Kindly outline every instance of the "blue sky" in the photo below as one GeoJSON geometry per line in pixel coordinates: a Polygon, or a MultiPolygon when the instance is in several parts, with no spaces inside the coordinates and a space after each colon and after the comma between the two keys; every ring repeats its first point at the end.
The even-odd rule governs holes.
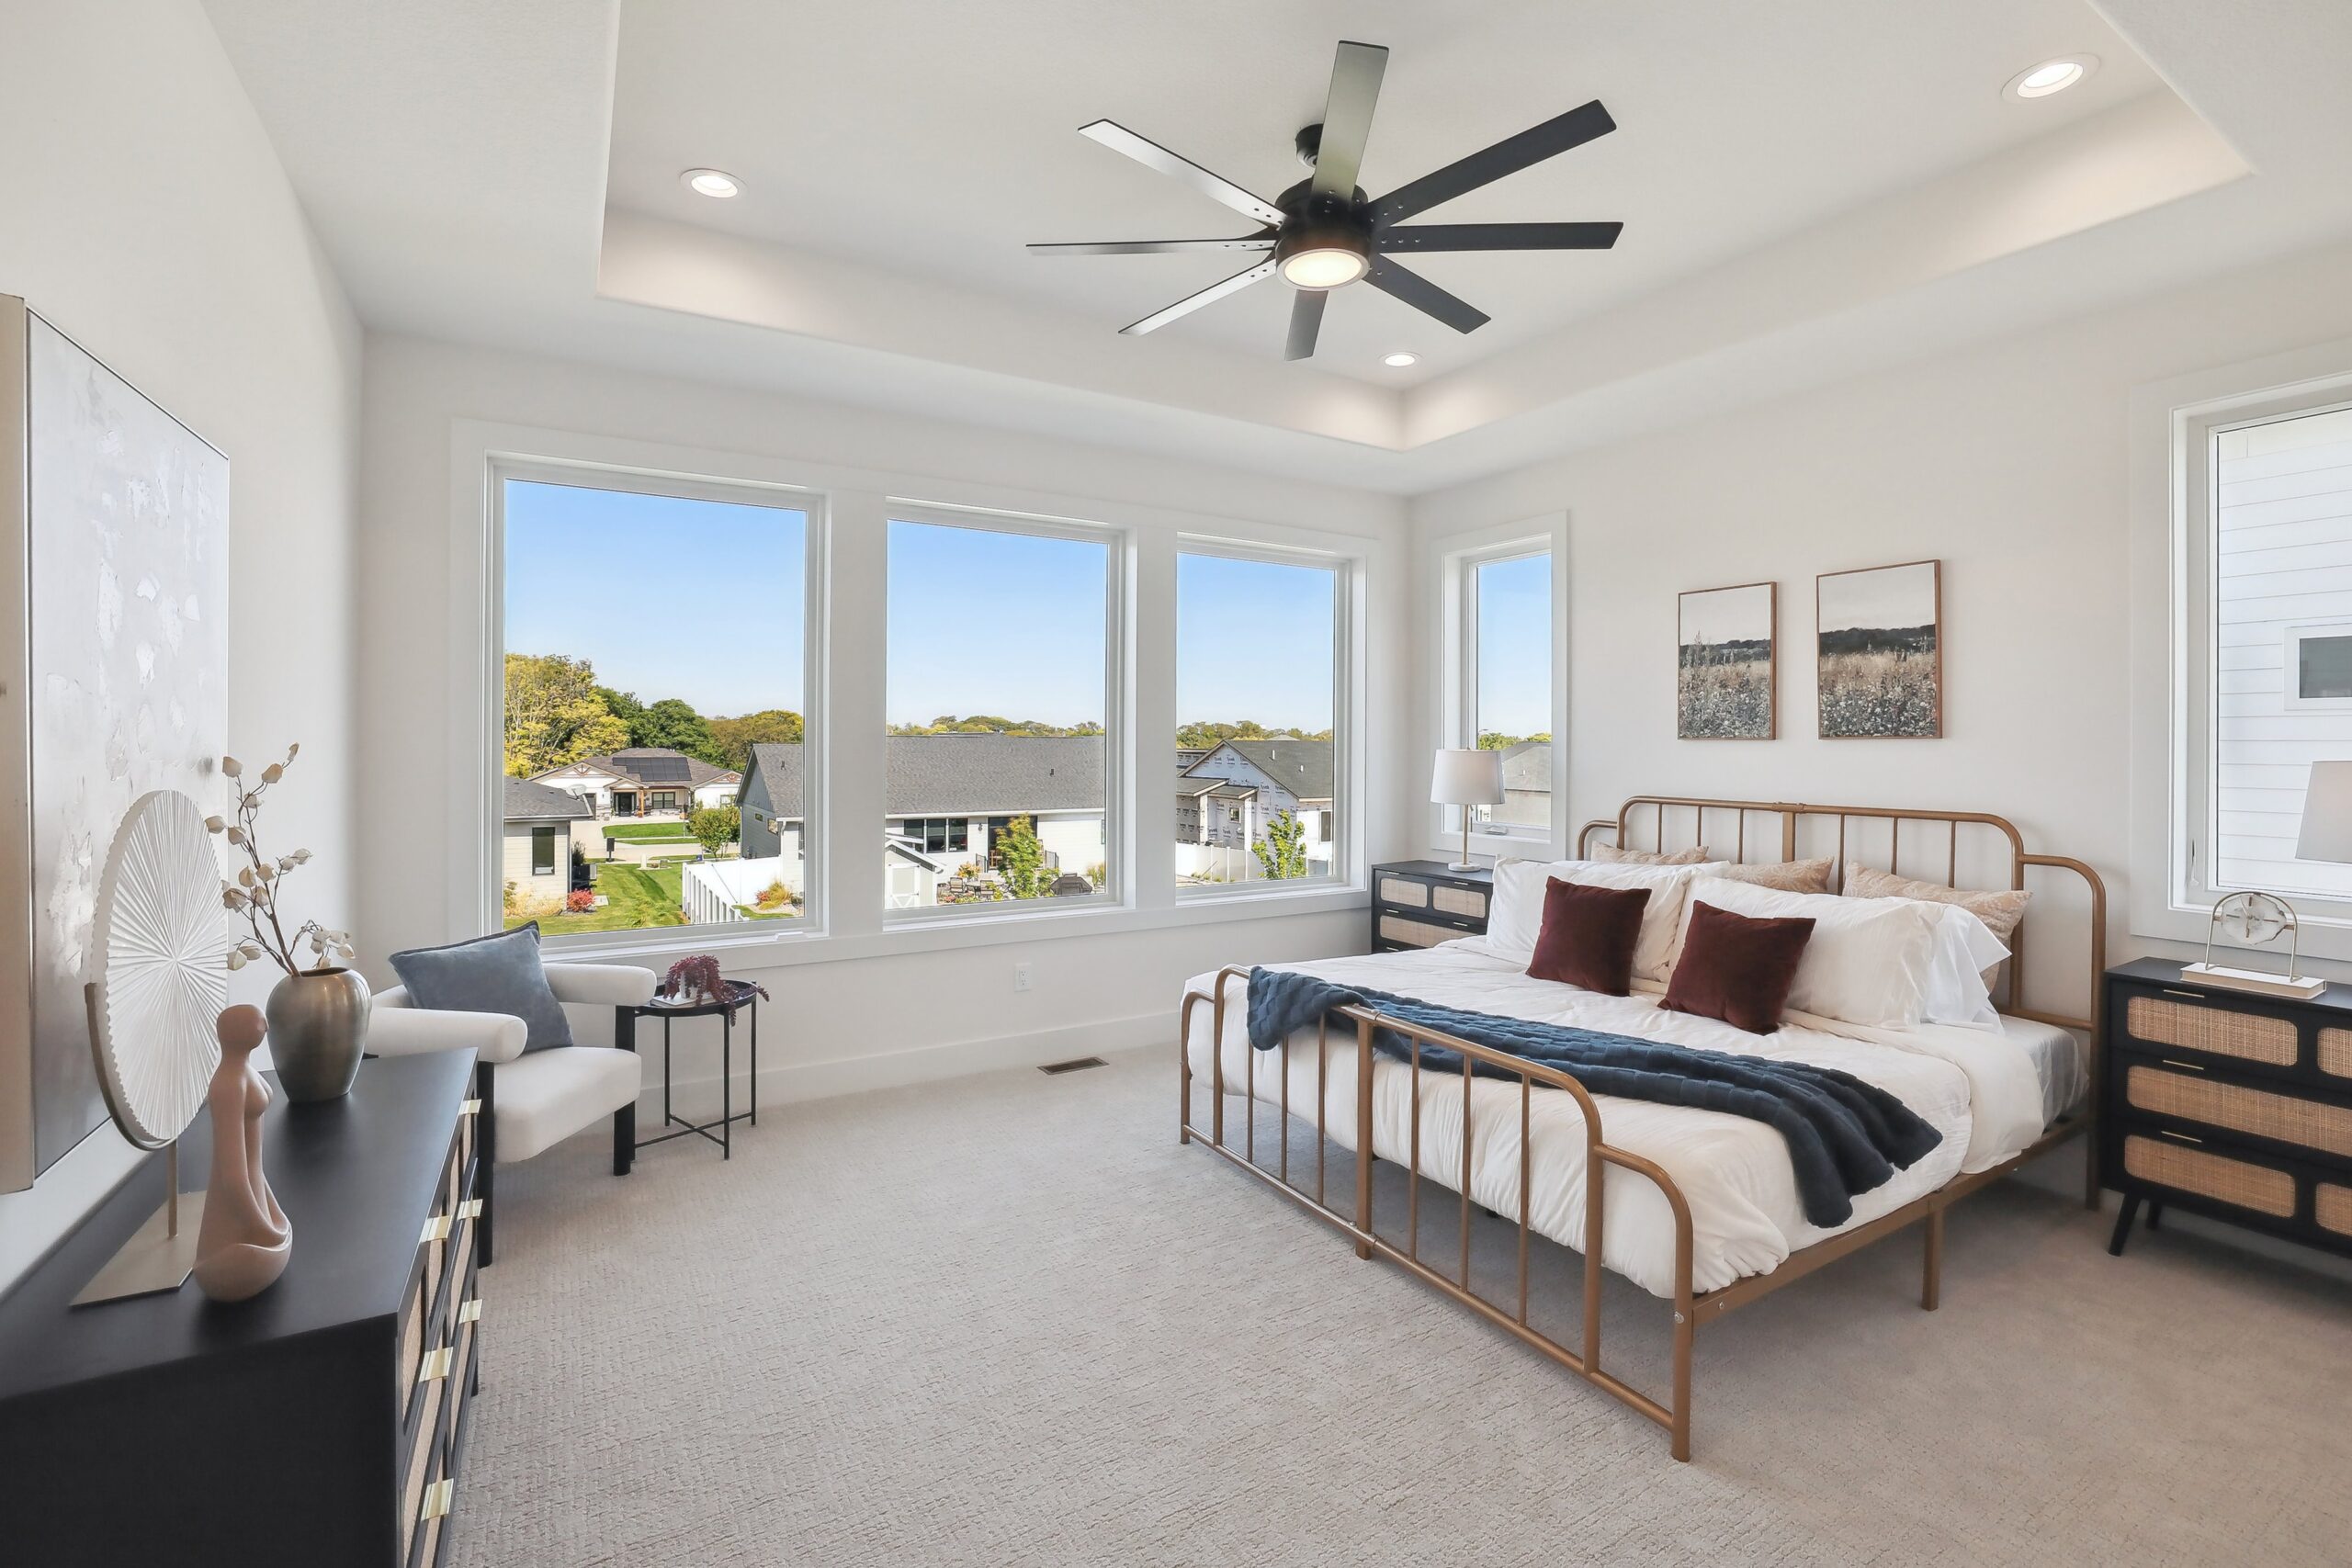
{"type": "MultiPolygon", "coordinates": [[[[602,682],[650,701],[679,696],[710,717],[803,705],[802,640],[807,515],[796,511],[512,480],[506,487],[506,627],[509,650],[587,658],[602,682]]],[[[887,715],[891,722],[927,722],[942,715],[986,713],[1062,725],[1104,720],[1104,615],[1109,561],[1105,544],[894,521],[888,537],[887,715]]],[[[1329,569],[1186,554],[1178,561],[1178,715],[1180,722],[1251,720],[1318,731],[1333,725],[1333,573],[1329,569]]],[[[1537,671],[1549,667],[1548,620],[1527,633],[1524,608],[1505,616],[1485,669],[1507,672],[1532,648],[1537,671]]],[[[1547,615],[1548,574],[1508,565],[1487,569],[1487,601],[1498,608],[1532,587],[1536,611],[1547,615]]],[[[1532,707],[1548,713],[1548,687],[1532,707]]]]}
{"type": "Polygon", "coordinates": [[[1546,554],[1485,563],[1478,568],[1478,729],[1521,736],[1550,731],[1552,694],[1551,557],[1546,554]]]}
{"type": "Polygon", "coordinates": [[[562,653],[590,660],[601,684],[633,693],[643,702],[682,697],[707,716],[729,716],[777,707],[801,711],[807,517],[802,512],[522,481],[506,482],[506,649],[516,653],[562,653]]]}

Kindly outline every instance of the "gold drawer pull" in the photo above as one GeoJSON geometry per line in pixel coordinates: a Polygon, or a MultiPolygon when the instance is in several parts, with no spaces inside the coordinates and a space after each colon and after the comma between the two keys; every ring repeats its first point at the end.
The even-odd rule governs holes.
{"type": "Polygon", "coordinates": [[[421,1365],[418,1379],[419,1383],[438,1381],[449,1375],[454,1359],[454,1348],[443,1347],[427,1355],[421,1365]]]}
{"type": "Polygon", "coordinates": [[[2163,995],[2184,998],[2201,1002],[2207,1002],[2211,1000],[2206,993],[2165,987],[2159,987],[2163,995]]]}
{"type": "Polygon", "coordinates": [[[2163,1066],[2179,1070],[2201,1073],[2208,1071],[2206,1067],[2196,1064],[2178,1061],[2168,1058],[2159,1058],[2163,1066]]]}
{"type": "Polygon", "coordinates": [[[2161,1136],[2193,1145],[2202,1145],[2205,1140],[2167,1129],[2155,1129],[2161,1136]]]}
{"type": "Polygon", "coordinates": [[[461,1117],[470,1117],[478,1114],[481,1108],[481,1101],[478,1099],[469,1099],[461,1102],[458,1112],[461,1117]]]}
{"type": "Polygon", "coordinates": [[[454,1499],[454,1479],[443,1479],[426,1489],[419,1517],[420,1524],[447,1517],[452,1510],[454,1499]]]}
{"type": "Polygon", "coordinates": [[[435,1215],[425,1223],[420,1239],[420,1245],[447,1240],[452,1224],[450,1215],[435,1215]]]}
{"type": "Polygon", "coordinates": [[[482,1302],[481,1298],[474,1298],[461,1303],[457,1320],[459,1325],[478,1323],[481,1318],[482,1310],[482,1302]]]}
{"type": "Polygon", "coordinates": [[[472,1220],[480,1218],[484,1201],[480,1198],[467,1199],[459,1204],[456,1212],[456,1217],[460,1220],[472,1220]]]}

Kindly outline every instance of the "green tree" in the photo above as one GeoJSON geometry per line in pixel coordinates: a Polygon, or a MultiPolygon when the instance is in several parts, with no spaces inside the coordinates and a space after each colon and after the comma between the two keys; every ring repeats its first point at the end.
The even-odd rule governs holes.
{"type": "Polygon", "coordinates": [[[741,813],[736,806],[698,807],[688,816],[688,827],[707,855],[719,855],[727,845],[740,840],[741,813]]]}
{"type": "Polygon", "coordinates": [[[597,694],[604,700],[608,710],[628,727],[629,738],[626,744],[632,746],[643,744],[638,738],[646,708],[633,694],[601,685],[596,688],[597,694]]]}
{"type": "Polygon", "coordinates": [[[1013,818],[1003,835],[996,841],[995,858],[1011,897],[1019,900],[1046,897],[1055,874],[1045,867],[1044,852],[1028,816],[1013,818]]]}
{"type": "Polygon", "coordinates": [[[508,654],[504,663],[503,754],[506,773],[523,778],[628,744],[628,725],[612,714],[595,683],[590,662],[560,655],[508,654]]]}
{"type": "Polygon", "coordinates": [[[1481,731],[1477,739],[1478,750],[1505,750],[1527,741],[1548,743],[1553,739],[1550,732],[1540,732],[1524,736],[1515,736],[1495,731],[1481,731]]]}
{"type": "Polygon", "coordinates": [[[714,738],[707,721],[689,704],[674,697],[662,699],[646,706],[639,720],[631,726],[634,745],[670,749],[719,766],[724,753],[714,738]]]}
{"type": "Polygon", "coordinates": [[[1272,879],[1293,879],[1304,877],[1309,873],[1304,825],[1294,812],[1285,809],[1275,814],[1267,823],[1266,836],[1251,845],[1266,877],[1272,879]]]}
{"type": "Polygon", "coordinates": [[[753,744],[800,744],[805,739],[804,720],[800,713],[781,709],[770,709],[739,716],[711,718],[707,725],[720,753],[718,764],[741,772],[748,770],[753,744]]]}

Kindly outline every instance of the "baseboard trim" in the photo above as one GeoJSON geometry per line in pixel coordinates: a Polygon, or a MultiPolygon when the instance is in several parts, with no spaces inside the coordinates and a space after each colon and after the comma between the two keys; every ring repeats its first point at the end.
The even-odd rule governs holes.
{"type": "MultiPolygon", "coordinates": [[[[1172,1021],[1165,1011],[1159,1011],[1045,1031],[942,1043],[820,1062],[762,1062],[759,1089],[765,1104],[816,1100],[875,1089],[947,1080],[1010,1067],[1033,1066],[1087,1055],[1114,1055],[1173,1043],[1172,1021]]],[[[673,1059],[673,1091],[714,1089],[720,1079],[716,1045],[698,1041],[678,1052],[696,1058],[693,1068],[684,1059],[673,1059]]],[[[646,1084],[638,1102],[658,1117],[662,1092],[658,1041],[650,1046],[640,1034],[639,1053],[648,1057],[646,1084]]],[[[750,1084],[747,1045],[739,1033],[734,1066],[734,1093],[746,1096],[750,1084]]]]}

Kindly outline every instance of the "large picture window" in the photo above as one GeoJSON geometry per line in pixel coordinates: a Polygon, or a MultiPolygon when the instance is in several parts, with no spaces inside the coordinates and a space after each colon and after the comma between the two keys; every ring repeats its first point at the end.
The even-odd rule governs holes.
{"type": "Polygon", "coordinates": [[[808,521],[806,511],[753,489],[618,476],[557,479],[504,475],[499,486],[504,609],[503,716],[497,888],[506,927],[536,920],[548,937],[798,918],[807,902],[807,805],[802,795],[808,521]]]}
{"type": "MultiPolygon", "coordinates": [[[[1501,752],[1505,801],[1496,806],[1474,808],[1473,832],[1541,838],[1550,835],[1555,819],[1553,720],[1554,700],[1553,558],[1548,550],[1520,550],[1473,558],[1462,562],[1462,744],[1501,752]]],[[[1448,831],[1459,831],[1459,814],[1451,814],[1448,831]]]]}
{"type": "Polygon", "coordinates": [[[2254,888],[2337,904],[2352,902],[2352,865],[2298,859],[2297,840],[2312,762],[2352,760],[2352,409],[2339,394],[2334,402],[2273,407],[2190,428],[2203,482],[2192,486],[2188,509],[2191,581],[2197,588],[2191,642],[2201,642],[2185,738],[2192,807],[2183,823],[2193,897],[2254,888]]]}
{"type": "Polygon", "coordinates": [[[1118,551],[1104,533],[954,515],[897,518],[888,524],[885,791],[885,902],[888,911],[978,910],[1029,901],[1104,899],[1114,890],[1113,792],[1118,551]]]}
{"type": "Polygon", "coordinates": [[[1177,567],[1177,747],[1175,869],[1180,887],[1329,879],[1338,874],[1336,825],[1347,773],[1336,716],[1341,710],[1343,571],[1330,565],[1202,551],[1179,553],[1177,567]]]}

